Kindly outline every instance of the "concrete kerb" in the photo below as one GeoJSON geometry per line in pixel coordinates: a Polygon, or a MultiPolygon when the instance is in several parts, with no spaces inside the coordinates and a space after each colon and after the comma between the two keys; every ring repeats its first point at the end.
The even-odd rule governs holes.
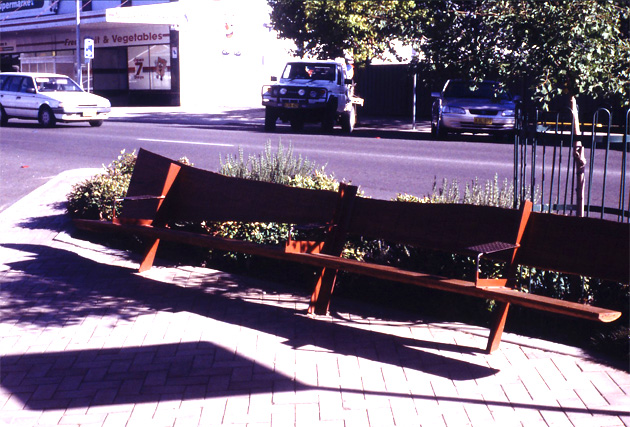
{"type": "Polygon", "coordinates": [[[587,426],[630,426],[630,374],[593,361],[580,349],[506,333],[500,350],[490,356],[471,350],[485,346],[486,328],[427,319],[390,321],[403,318],[397,312],[338,299],[333,317],[314,319],[303,316],[309,296],[286,287],[196,267],[157,267],[144,274],[135,274],[128,255],[73,237],[63,202],[72,185],[101,171],[97,168],[66,171],[0,213],[0,280],[2,287],[0,337],[0,425],[185,425],[345,426],[421,425],[462,426],[548,425],[587,426]]]}
{"type": "MultiPolygon", "coordinates": [[[[113,107],[110,117],[112,121],[168,123],[179,124],[195,123],[209,125],[241,125],[262,127],[264,123],[264,108],[256,106],[217,106],[211,107],[194,105],[185,107],[180,106],[162,107],[113,107]]],[[[393,131],[430,133],[430,120],[417,120],[415,130],[411,118],[360,116],[356,129],[388,130],[393,131]]]]}

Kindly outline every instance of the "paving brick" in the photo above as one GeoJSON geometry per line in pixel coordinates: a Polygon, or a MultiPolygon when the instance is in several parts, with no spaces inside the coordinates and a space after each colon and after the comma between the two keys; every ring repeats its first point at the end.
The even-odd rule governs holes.
{"type": "MultiPolygon", "coordinates": [[[[11,318],[0,323],[0,353],[3,357],[0,393],[0,422],[12,425],[150,426],[199,425],[331,427],[420,426],[518,426],[563,425],[578,427],[630,425],[630,375],[586,356],[580,349],[506,333],[500,349],[491,355],[469,349],[483,349],[487,328],[423,319],[419,322],[393,321],[400,313],[338,298],[335,315],[312,319],[304,315],[309,299],[308,292],[201,268],[160,266],[140,275],[134,273],[136,258],[58,233],[67,220],[47,229],[23,228],[19,223],[62,215],[63,209],[44,200],[56,193],[43,192],[37,197],[38,217],[29,212],[7,224],[5,213],[0,211],[0,280],[4,297],[37,298],[37,305],[3,299],[2,312],[11,318]]],[[[64,190],[53,197],[65,197],[69,182],[64,190]]]]}

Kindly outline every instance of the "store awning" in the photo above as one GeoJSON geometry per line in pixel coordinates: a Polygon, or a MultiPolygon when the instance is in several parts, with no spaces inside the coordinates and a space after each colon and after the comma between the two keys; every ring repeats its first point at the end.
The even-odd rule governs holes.
{"type": "MultiPolygon", "coordinates": [[[[139,6],[111,8],[103,10],[81,13],[80,22],[82,28],[104,28],[129,24],[160,25],[181,25],[187,23],[187,18],[178,2],[139,6]]],[[[30,18],[23,18],[0,21],[0,33],[39,32],[55,29],[72,28],[76,27],[76,14],[62,14],[60,15],[46,15],[40,16],[36,19],[30,18]]]]}

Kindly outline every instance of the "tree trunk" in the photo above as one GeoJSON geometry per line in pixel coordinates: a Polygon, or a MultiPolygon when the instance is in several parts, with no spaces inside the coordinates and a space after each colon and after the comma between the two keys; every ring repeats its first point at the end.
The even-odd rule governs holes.
{"type": "Polygon", "coordinates": [[[572,95],[570,100],[573,119],[573,128],[574,138],[573,153],[576,169],[576,194],[577,216],[582,217],[584,216],[584,204],[585,182],[585,170],[587,162],[585,157],[584,148],[581,141],[581,134],[578,110],[576,99],[574,95],[572,95]]]}

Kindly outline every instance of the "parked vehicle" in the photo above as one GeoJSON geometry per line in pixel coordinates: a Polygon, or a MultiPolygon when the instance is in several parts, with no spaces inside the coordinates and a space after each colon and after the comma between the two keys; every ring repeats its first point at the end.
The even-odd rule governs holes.
{"type": "Polygon", "coordinates": [[[265,130],[270,131],[275,130],[277,120],[288,121],[294,130],[299,130],[303,128],[305,122],[320,122],[324,130],[332,130],[335,124],[339,123],[344,131],[352,132],[356,123],[356,109],[358,105],[363,105],[363,99],[355,96],[351,68],[341,61],[304,61],[300,60],[288,62],[279,81],[273,76],[274,84],[262,86],[262,104],[265,108],[265,130]]]}
{"type": "Polygon", "coordinates": [[[19,73],[0,73],[0,123],[3,127],[10,118],[31,119],[38,120],[40,125],[44,127],[52,127],[58,122],[69,122],[82,121],[87,122],[92,126],[101,126],[111,111],[111,104],[107,99],[84,91],[77,83],[65,75],[45,73],[19,73]]]}
{"type": "Polygon", "coordinates": [[[463,132],[505,134],[513,132],[515,124],[515,112],[517,99],[495,81],[485,81],[478,83],[474,83],[461,80],[448,80],[444,86],[442,92],[432,92],[432,97],[436,98],[432,107],[432,114],[431,131],[434,136],[443,137],[449,132],[463,132]]]}

